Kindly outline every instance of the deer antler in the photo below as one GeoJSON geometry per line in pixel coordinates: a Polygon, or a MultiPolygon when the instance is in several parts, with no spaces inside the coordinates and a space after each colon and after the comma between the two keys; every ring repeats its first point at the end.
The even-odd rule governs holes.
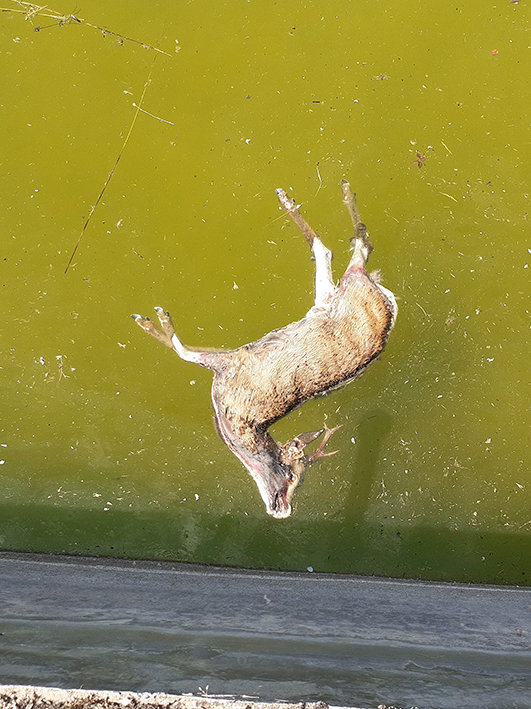
{"type": "Polygon", "coordinates": [[[316,460],[323,457],[328,457],[336,454],[339,451],[332,451],[327,453],[323,452],[330,438],[342,425],[338,425],[331,429],[324,423],[324,430],[325,434],[321,443],[318,449],[308,456],[306,458],[306,464],[308,465],[312,464],[316,460]]]}

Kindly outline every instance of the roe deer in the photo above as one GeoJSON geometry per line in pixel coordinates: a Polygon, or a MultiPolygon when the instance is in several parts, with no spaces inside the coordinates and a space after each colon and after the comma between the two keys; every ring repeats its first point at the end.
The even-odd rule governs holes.
{"type": "Polygon", "coordinates": [[[257,485],[268,513],[277,519],[290,516],[292,496],[303,479],[306,466],[321,457],[333,454],[323,452],[331,435],[340,426],[302,434],[280,446],[267,431],[272,424],[312,397],[323,395],[348,383],[360,375],[383,350],[396,317],[397,307],[394,295],[380,284],[378,275],[367,275],[365,264],[372,249],[365,226],[361,221],[353,192],[345,179],[341,185],[344,202],[352,218],[355,234],[352,240],[353,254],[345,274],[337,286],[333,283],[331,266],[332,254],[302,216],[296,203],[281,188],[276,191],[281,205],[307,239],[315,258],[315,303],[302,320],[271,332],[256,341],[233,350],[200,351],[183,345],[176,335],[170,315],[159,307],[155,308],[161,325],[160,329],[148,318],[137,315],[132,316],[140,327],[178,354],[182,359],[214,370],[212,397],[215,426],[220,437],[247,468],[257,485]],[[304,448],[324,433],[322,441],[316,452],[305,456],[304,448]]]}

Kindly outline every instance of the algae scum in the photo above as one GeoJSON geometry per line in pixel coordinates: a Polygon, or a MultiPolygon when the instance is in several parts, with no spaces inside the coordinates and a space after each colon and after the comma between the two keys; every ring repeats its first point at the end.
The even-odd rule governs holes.
{"type": "Polygon", "coordinates": [[[2,549],[177,560],[248,566],[521,584],[529,583],[531,515],[529,476],[529,266],[531,259],[528,220],[529,109],[525,91],[530,50],[528,9],[523,5],[474,2],[446,8],[434,2],[412,9],[393,1],[383,10],[369,2],[326,7],[292,2],[271,8],[241,1],[212,7],[201,1],[175,9],[162,4],[86,2],[76,22],[4,11],[0,16],[4,85],[0,108],[2,127],[2,381],[0,543],[2,549]],[[143,338],[128,316],[164,303],[186,345],[236,347],[301,318],[313,302],[313,268],[304,241],[278,209],[274,189],[282,186],[302,201],[302,212],[335,254],[335,274],[348,264],[351,229],[337,195],[342,177],[350,179],[376,250],[369,264],[396,295],[401,315],[383,357],[357,382],[327,398],[311,401],[274,426],[272,434],[283,441],[302,431],[343,424],[333,443],[340,453],[309,470],[289,521],[268,519],[247,472],[217,438],[210,419],[210,376],[143,338]],[[121,158],[89,222],[68,273],[63,273],[88,216],[120,154],[121,158]]]}

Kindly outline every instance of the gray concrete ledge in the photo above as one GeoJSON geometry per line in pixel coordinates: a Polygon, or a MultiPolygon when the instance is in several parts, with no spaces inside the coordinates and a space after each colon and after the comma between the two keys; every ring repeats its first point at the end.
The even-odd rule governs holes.
{"type": "Polygon", "coordinates": [[[531,704],[531,588],[459,585],[331,575],[251,571],[164,563],[0,553],[0,682],[10,684],[182,694],[203,692],[247,698],[257,701],[326,702],[333,705],[374,707],[383,704],[426,709],[489,709],[528,709],[531,704]]]}

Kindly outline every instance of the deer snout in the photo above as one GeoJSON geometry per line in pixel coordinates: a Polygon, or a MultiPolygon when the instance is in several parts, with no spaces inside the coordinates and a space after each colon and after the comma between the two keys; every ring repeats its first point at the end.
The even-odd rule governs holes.
{"type": "Polygon", "coordinates": [[[286,465],[277,460],[270,459],[266,465],[259,466],[250,464],[247,460],[247,466],[257,485],[266,508],[267,513],[276,519],[284,519],[290,516],[292,510],[291,503],[293,496],[303,477],[305,465],[302,460],[296,461],[290,465],[286,465]]]}
{"type": "Polygon", "coordinates": [[[277,519],[284,519],[290,516],[292,509],[290,504],[287,500],[285,494],[281,492],[277,492],[273,497],[270,504],[266,505],[267,513],[277,519]]]}
{"type": "Polygon", "coordinates": [[[273,483],[269,490],[269,502],[265,498],[267,512],[276,519],[284,519],[290,516],[292,510],[291,505],[291,501],[295,492],[304,479],[305,463],[303,459],[293,461],[290,465],[285,465],[281,464],[284,474],[280,480],[277,476],[270,478],[268,482],[273,483]]]}

